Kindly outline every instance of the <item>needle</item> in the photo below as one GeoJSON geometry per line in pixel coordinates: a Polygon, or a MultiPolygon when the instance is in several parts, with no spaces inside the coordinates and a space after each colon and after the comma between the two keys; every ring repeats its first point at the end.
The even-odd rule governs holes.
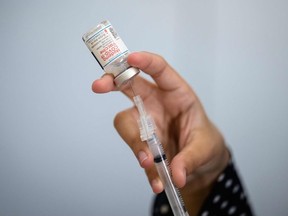
{"type": "Polygon", "coordinates": [[[136,96],[135,91],[134,91],[132,83],[133,83],[133,80],[129,80],[129,84],[132,91],[134,98],[136,96]]]}

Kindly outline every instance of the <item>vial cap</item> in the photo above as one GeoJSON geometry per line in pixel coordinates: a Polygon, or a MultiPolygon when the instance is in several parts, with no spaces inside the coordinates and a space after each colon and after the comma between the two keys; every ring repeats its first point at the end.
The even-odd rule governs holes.
{"type": "Polygon", "coordinates": [[[129,68],[114,78],[114,81],[117,87],[119,87],[126,82],[136,75],[140,72],[139,69],[132,67],[129,68]]]}

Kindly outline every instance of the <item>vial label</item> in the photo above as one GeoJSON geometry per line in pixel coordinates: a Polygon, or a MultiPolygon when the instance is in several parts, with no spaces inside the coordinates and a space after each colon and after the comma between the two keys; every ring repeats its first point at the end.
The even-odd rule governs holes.
{"type": "Polygon", "coordinates": [[[88,32],[84,34],[82,38],[85,43],[96,59],[105,72],[112,73],[116,77],[120,71],[113,71],[109,70],[109,65],[117,59],[119,58],[123,60],[123,56],[125,60],[129,53],[128,49],[113,27],[109,21],[102,21],[99,25],[88,32]]]}
{"type": "Polygon", "coordinates": [[[106,20],[102,22],[94,28],[84,34],[82,38],[84,42],[99,64],[106,73],[111,73],[114,77],[114,82],[117,87],[119,87],[124,84],[140,72],[139,69],[130,66],[127,61],[128,56],[130,52],[109,21],[106,20]]]}

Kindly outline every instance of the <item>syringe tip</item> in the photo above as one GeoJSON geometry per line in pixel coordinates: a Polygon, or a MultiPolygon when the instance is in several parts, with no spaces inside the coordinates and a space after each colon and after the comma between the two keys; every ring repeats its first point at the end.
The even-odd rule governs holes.
{"type": "Polygon", "coordinates": [[[138,95],[134,97],[133,98],[134,102],[138,110],[140,117],[138,122],[140,130],[140,137],[142,141],[144,141],[150,139],[155,131],[156,127],[154,122],[151,116],[146,113],[144,106],[144,104],[140,96],[138,95]]]}

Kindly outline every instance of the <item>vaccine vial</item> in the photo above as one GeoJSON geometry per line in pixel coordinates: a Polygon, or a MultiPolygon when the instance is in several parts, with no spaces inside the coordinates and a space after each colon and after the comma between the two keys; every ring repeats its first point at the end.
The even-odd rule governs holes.
{"type": "Polygon", "coordinates": [[[127,62],[127,58],[130,52],[111,24],[109,21],[105,20],[89,31],[83,35],[82,39],[105,73],[113,74],[114,78],[114,82],[118,88],[139,73],[139,69],[130,66],[127,62]]]}

